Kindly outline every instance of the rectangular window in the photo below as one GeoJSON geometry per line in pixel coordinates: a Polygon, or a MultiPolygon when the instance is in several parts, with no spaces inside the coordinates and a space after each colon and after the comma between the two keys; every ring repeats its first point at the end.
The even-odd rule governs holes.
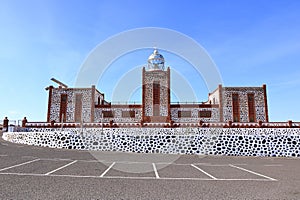
{"type": "Polygon", "coordinates": [[[239,95],[237,94],[232,94],[232,104],[233,118],[233,122],[239,122],[240,120],[240,115],[239,100],[239,95]]]}
{"type": "Polygon", "coordinates": [[[255,114],[255,105],[254,98],[254,94],[250,94],[246,95],[248,96],[248,110],[249,122],[254,122],[256,121],[255,117],[256,119],[255,114]]]}
{"type": "Polygon", "coordinates": [[[112,111],[102,111],[103,117],[106,118],[113,118],[114,116],[114,112],[112,111]]]}
{"type": "Polygon", "coordinates": [[[159,116],[160,114],[160,105],[159,107],[160,101],[160,83],[157,81],[156,80],[153,84],[153,116],[159,116]]]}
{"type": "Polygon", "coordinates": [[[199,111],[198,113],[198,117],[203,118],[211,118],[211,111],[199,111]]]}
{"type": "Polygon", "coordinates": [[[75,101],[75,122],[79,123],[81,122],[82,110],[82,94],[76,94],[75,101]]]}
{"type": "Polygon", "coordinates": [[[181,118],[191,118],[191,111],[178,111],[178,117],[181,118]]]}
{"type": "Polygon", "coordinates": [[[59,122],[66,122],[67,106],[67,94],[61,94],[60,109],[59,122]]]}
{"type": "Polygon", "coordinates": [[[135,111],[122,111],[122,117],[125,118],[135,118],[135,111]]]}

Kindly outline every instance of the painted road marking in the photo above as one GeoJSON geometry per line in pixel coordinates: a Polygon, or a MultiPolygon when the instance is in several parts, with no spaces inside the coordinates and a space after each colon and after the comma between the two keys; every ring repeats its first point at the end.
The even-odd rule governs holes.
{"type": "MultiPolygon", "coordinates": [[[[36,158],[38,157],[32,156],[22,156],[22,158],[36,158]]],[[[41,158],[41,160],[42,160],[42,159],[41,158]]]]}
{"type": "MultiPolygon", "coordinates": [[[[152,162],[136,161],[114,161],[115,162],[119,164],[152,164],[152,162]]],[[[53,161],[74,161],[73,159],[67,158],[39,158],[40,160],[53,161]]],[[[203,163],[193,163],[193,165],[197,165],[210,166],[215,167],[213,166],[219,167],[225,166],[223,167],[225,167],[229,165],[230,164],[221,164],[203,163]]],[[[176,163],[168,162],[155,162],[156,165],[174,165],[183,166],[188,165],[190,166],[191,164],[176,163]]],[[[113,162],[113,161],[105,160],[90,160],[92,159],[86,160],[80,160],[79,158],[78,162],[94,162],[109,163],[113,162]]],[[[235,163],[231,165],[240,166],[244,165],[242,166],[248,165],[244,163],[235,163]]],[[[30,158],[36,158],[38,157],[30,156],[21,156],[25,158],[27,157],[30,158]]],[[[275,166],[275,164],[265,165],[263,166],[275,166]]],[[[276,166],[280,166],[278,165],[276,164],[276,166]]]]}
{"type": "MultiPolygon", "coordinates": [[[[67,158],[41,158],[41,160],[54,161],[73,161],[73,159],[67,158]]],[[[81,162],[103,162],[100,160],[81,160],[79,159],[76,161],[81,162]]],[[[108,162],[104,162],[107,163],[112,163],[110,162],[106,161],[108,162]]]]}
{"type": "Polygon", "coordinates": [[[156,163],[152,163],[153,168],[155,175],[155,176],[158,180],[160,178],[156,167],[155,164],[156,163]]]}
{"type": "Polygon", "coordinates": [[[43,174],[25,173],[8,173],[2,172],[4,173],[0,173],[0,175],[10,175],[23,176],[27,176],[50,177],[57,177],[76,178],[94,178],[113,179],[136,179],[143,180],[147,179],[158,180],[168,180],[195,181],[254,181],[263,182],[274,181],[276,180],[262,179],[222,179],[202,178],[175,178],[162,177],[158,179],[155,177],[131,177],[111,176],[107,176],[103,177],[97,176],[91,176],[73,175],[69,175],[53,174],[47,175],[43,174]]]}
{"type": "Polygon", "coordinates": [[[36,159],[34,160],[29,161],[19,164],[15,165],[1,169],[0,168],[0,172],[5,170],[13,168],[24,165],[35,162],[40,160],[41,159],[36,159]]]}
{"type": "MultiPolygon", "coordinates": [[[[126,179],[151,179],[174,180],[204,180],[227,181],[278,181],[275,179],[270,177],[250,170],[237,166],[235,165],[246,165],[244,164],[238,164],[216,165],[208,163],[188,164],[183,164],[167,163],[169,164],[191,166],[211,178],[205,178],[183,177],[160,177],[156,165],[160,163],[151,163],[156,177],[135,177],[109,176],[105,176],[114,165],[118,163],[140,163],[138,162],[114,162],[99,176],[81,176],[83,175],[53,174],[53,173],[69,166],[77,162],[98,162],[95,160],[75,160],[59,158],[49,159],[45,158],[38,158],[33,160],[22,163],[4,168],[0,169],[0,175],[11,175],[46,176],[54,176],[71,177],[94,178],[98,177],[103,178],[112,178],[117,179],[115,178],[126,179]],[[51,171],[45,174],[23,173],[9,173],[1,172],[2,171],[17,167],[38,161],[42,160],[65,161],[71,161],[65,165],[51,171]],[[262,179],[240,178],[228,178],[230,179],[222,178],[217,178],[211,174],[203,170],[199,165],[208,166],[228,166],[259,176],[264,178],[262,179]]],[[[262,166],[271,167],[279,167],[283,165],[279,164],[266,164],[262,166]]],[[[7,155],[0,155],[1,156],[9,156],[7,155]]],[[[24,157],[31,157],[29,156],[21,156],[24,157]]],[[[140,162],[145,164],[146,162],[140,162]]]]}
{"type": "Polygon", "coordinates": [[[44,175],[49,175],[64,168],[69,166],[77,162],[77,160],[74,160],[74,161],[67,164],[58,168],[47,173],[44,175]]]}
{"type": "Polygon", "coordinates": [[[100,177],[104,177],[105,174],[114,166],[116,162],[113,162],[100,176],[100,177]]]}
{"type": "Polygon", "coordinates": [[[250,173],[254,174],[258,176],[260,176],[273,181],[278,181],[276,179],[269,177],[265,175],[263,175],[261,174],[247,169],[233,165],[229,164],[230,167],[231,165],[231,167],[239,169],[250,173]]]}
{"type": "Polygon", "coordinates": [[[49,158],[44,158],[40,160],[49,161],[74,161],[71,159],[57,158],[51,158],[47,159],[49,158]]]}
{"type": "Polygon", "coordinates": [[[216,180],[218,179],[205,171],[198,167],[193,164],[191,164],[191,166],[205,174],[215,180],[216,180]]]}
{"type": "Polygon", "coordinates": [[[0,155],[0,157],[5,157],[9,155],[7,155],[0,155]]]}
{"type": "Polygon", "coordinates": [[[281,164],[267,164],[263,166],[270,167],[280,167],[284,165],[281,164]]]}

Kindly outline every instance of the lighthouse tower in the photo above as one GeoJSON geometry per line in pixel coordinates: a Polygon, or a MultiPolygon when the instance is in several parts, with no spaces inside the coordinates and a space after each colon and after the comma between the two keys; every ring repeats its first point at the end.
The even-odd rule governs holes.
{"type": "Polygon", "coordinates": [[[142,104],[143,102],[142,109],[142,118],[143,122],[150,123],[159,123],[170,122],[170,70],[169,66],[165,71],[165,61],[163,56],[159,53],[157,49],[154,49],[153,53],[149,56],[148,61],[147,70],[144,66],[142,74],[142,104]]]}

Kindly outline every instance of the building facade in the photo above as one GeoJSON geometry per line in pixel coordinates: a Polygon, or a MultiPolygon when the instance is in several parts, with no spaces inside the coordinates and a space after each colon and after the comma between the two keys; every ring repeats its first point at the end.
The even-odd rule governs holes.
{"type": "Polygon", "coordinates": [[[224,87],[220,84],[217,89],[208,95],[208,101],[200,104],[185,104],[183,103],[171,104],[170,95],[170,68],[165,69],[165,61],[163,56],[155,49],[148,59],[148,65],[142,69],[142,104],[112,104],[106,101],[103,93],[99,92],[93,85],[91,88],[69,88],[63,84],[58,87],[49,86],[45,89],[49,91],[47,122],[92,123],[107,123],[111,122],[118,123],[138,124],[149,123],[178,123],[223,122],[260,122],[268,122],[268,111],[266,85],[262,85],[262,87],[224,87]]]}

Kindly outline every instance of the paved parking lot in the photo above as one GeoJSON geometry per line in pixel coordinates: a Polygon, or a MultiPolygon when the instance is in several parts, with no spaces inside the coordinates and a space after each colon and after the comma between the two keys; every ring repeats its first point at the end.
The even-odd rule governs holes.
{"type": "Polygon", "coordinates": [[[102,159],[96,159],[91,153],[84,151],[45,148],[9,143],[0,139],[0,199],[300,199],[300,160],[296,158],[273,158],[208,156],[186,155],[181,156],[173,155],[151,155],[151,160],[149,155],[108,152],[99,152],[102,159]]]}
{"type": "MultiPolygon", "coordinates": [[[[1,159],[5,165],[0,167],[0,175],[38,176],[55,176],[79,178],[104,178],[108,179],[112,178],[129,179],[155,179],[178,180],[212,181],[277,181],[276,179],[264,174],[259,173],[249,169],[246,169],[252,167],[245,164],[221,164],[199,163],[187,164],[165,163],[130,162],[126,162],[122,161],[118,162],[109,162],[93,160],[81,160],[57,159],[26,157],[22,157],[23,160],[14,161],[8,156],[2,155],[1,159]],[[12,165],[6,166],[8,162],[12,162],[12,165]],[[143,169],[146,172],[142,172],[138,169],[143,169]],[[134,169],[137,169],[136,173],[134,169]]],[[[282,167],[282,165],[264,165],[262,166],[267,172],[269,168],[282,167]]]]}

